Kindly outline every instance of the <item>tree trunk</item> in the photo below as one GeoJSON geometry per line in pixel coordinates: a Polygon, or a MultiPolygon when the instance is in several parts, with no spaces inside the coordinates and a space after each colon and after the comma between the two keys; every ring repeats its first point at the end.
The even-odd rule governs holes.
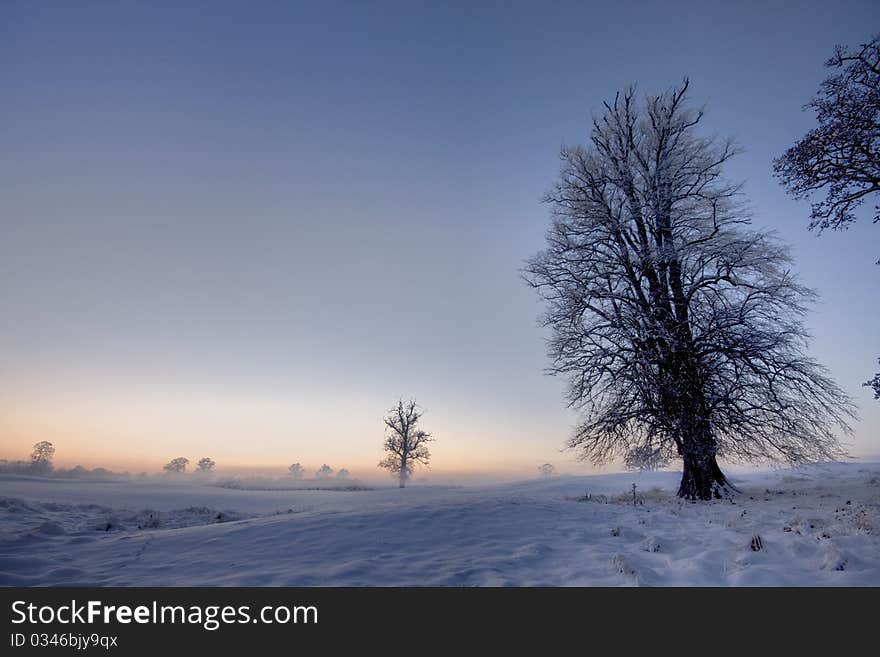
{"type": "Polygon", "coordinates": [[[678,418],[679,434],[678,449],[683,461],[683,473],[677,496],[691,500],[705,500],[718,499],[736,489],[730,484],[718,465],[716,458],[717,446],[709,419],[709,412],[705,397],[700,364],[695,356],[689,327],[683,322],[674,327],[679,333],[676,343],[687,345],[673,352],[670,360],[673,377],[667,389],[666,400],[671,416],[678,418]]]}
{"type": "Polygon", "coordinates": [[[401,466],[399,480],[399,487],[404,488],[406,483],[407,477],[407,460],[404,456],[401,461],[401,466]]]}
{"type": "Polygon", "coordinates": [[[683,464],[683,471],[678,496],[691,500],[703,500],[720,499],[722,495],[736,489],[731,485],[717,464],[714,446],[704,445],[682,454],[683,464]]]}

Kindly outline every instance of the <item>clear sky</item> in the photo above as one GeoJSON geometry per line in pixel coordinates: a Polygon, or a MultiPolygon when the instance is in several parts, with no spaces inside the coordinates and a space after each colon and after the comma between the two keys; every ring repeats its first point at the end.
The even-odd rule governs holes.
{"type": "Polygon", "coordinates": [[[850,450],[860,456],[880,454],[880,406],[860,384],[877,370],[880,227],[865,219],[848,232],[818,236],[806,230],[808,205],[788,199],[771,175],[771,161],[814,124],[802,108],[827,73],[822,65],[836,43],[859,43],[880,29],[876,2],[437,2],[369,3],[217,2],[25,2],[0,3],[0,458],[23,458],[37,439],[55,442],[58,462],[154,470],[174,456],[212,456],[220,466],[331,465],[370,475],[381,457],[383,412],[400,396],[414,396],[425,406],[436,471],[532,472],[546,460],[569,472],[588,470],[560,449],[576,417],[562,403],[562,382],[542,375],[546,361],[537,299],[518,277],[524,259],[541,249],[549,211],[539,200],[557,175],[559,145],[586,140],[591,112],[631,81],[647,91],[664,89],[689,75],[694,103],[707,103],[706,131],[735,136],[745,151],[727,168],[731,179],[744,179],[757,224],[775,228],[793,247],[802,280],[819,289],[823,300],[808,320],[816,354],[861,407],[850,450]]]}

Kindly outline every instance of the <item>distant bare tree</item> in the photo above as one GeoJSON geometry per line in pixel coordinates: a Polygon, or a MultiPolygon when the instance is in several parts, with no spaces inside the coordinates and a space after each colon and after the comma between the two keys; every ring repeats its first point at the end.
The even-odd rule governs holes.
{"type": "Polygon", "coordinates": [[[299,480],[303,478],[305,472],[303,466],[298,462],[289,466],[288,471],[290,476],[297,480],[299,480]]]}
{"type": "MultiPolygon", "coordinates": [[[[822,82],[818,94],[805,106],[815,112],[818,125],[774,162],[774,171],[788,191],[797,198],[805,198],[822,189],[826,197],[812,205],[810,228],[844,228],[855,219],[853,212],[868,196],[880,196],[880,82],[880,35],[875,35],[871,40],[852,51],[842,46],[836,46],[834,55],[826,61],[826,66],[840,71],[822,82]]],[[[880,204],[874,208],[874,222],[880,221],[880,204]]]]}
{"type": "Polygon", "coordinates": [[[389,410],[384,420],[386,428],[386,437],[384,449],[388,456],[377,465],[399,476],[399,487],[403,488],[413,472],[416,464],[428,465],[430,457],[427,443],[434,440],[430,434],[416,428],[423,412],[414,400],[405,402],[401,399],[396,406],[389,410]]]}
{"type": "Polygon", "coordinates": [[[214,470],[216,464],[214,460],[208,457],[204,457],[198,461],[197,466],[197,471],[201,473],[208,473],[214,470]]]}
{"type": "Polygon", "coordinates": [[[625,467],[629,470],[638,470],[642,472],[657,470],[668,465],[669,461],[668,455],[664,454],[662,450],[653,448],[646,445],[641,445],[632,448],[625,454],[624,461],[625,467]]]}
{"type": "Polygon", "coordinates": [[[173,459],[163,467],[163,470],[170,473],[184,473],[189,462],[188,458],[182,457],[178,457],[173,459]]]}
{"type": "Polygon", "coordinates": [[[347,469],[343,468],[338,471],[336,475],[337,479],[346,480],[350,477],[350,473],[347,469]]]}
{"type": "Polygon", "coordinates": [[[324,464],[317,470],[315,475],[316,479],[328,479],[333,474],[333,470],[328,464],[324,464]]]}
{"type": "Polygon", "coordinates": [[[545,463],[538,467],[539,472],[542,476],[549,477],[555,474],[556,471],[555,466],[549,463],[545,463]]]}
{"type": "Polygon", "coordinates": [[[588,146],[563,147],[560,179],[547,198],[555,214],[547,236],[548,248],[527,263],[524,276],[548,304],[543,323],[553,331],[549,343],[550,373],[568,377],[568,403],[582,412],[583,420],[567,444],[598,464],[626,454],[631,448],[646,447],[683,460],[680,497],[706,500],[731,487],[717,463],[718,455],[746,460],[781,459],[794,463],[838,457],[842,452],[834,429],[849,430],[846,420],[854,415],[852,404],[823,367],[805,353],[808,336],[801,319],[815,293],[796,282],[787,249],[770,235],[750,229],[748,216],[736,201],[739,187],[723,182],[721,167],[736,152],[732,144],[696,134],[703,112],[687,108],[685,85],[639,103],[632,88],[617,96],[594,121],[588,146]]]}
{"type": "Polygon", "coordinates": [[[37,474],[48,474],[53,470],[52,461],[56,450],[52,443],[44,440],[34,444],[30,459],[30,471],[37,474]]]}

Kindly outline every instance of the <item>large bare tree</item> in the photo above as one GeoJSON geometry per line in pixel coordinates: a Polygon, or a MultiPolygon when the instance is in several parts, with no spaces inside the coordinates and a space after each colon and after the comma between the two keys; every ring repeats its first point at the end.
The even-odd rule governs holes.
{"type": "MultiPolygon", "coordinates": [[[[810,228],[818,228],[820,232],[826,228],[843,229],[855,220],[855,210],[867,199],[880,200],[880,33],[853,50],[837,45],[833,56],[826,61],[826,66],[838,71],[822,82],[819,92],[806,106],[815,112],[818,125],[774,162],[774,172],[790,194],[798,198],[807,198],[821,190],[825,196],[812,204],[810,228]]],[[[880,399],[880,372],[863,384],[873,388],[875,399],[880,399]]],[[[873,222],[880,222],[880,202],[874,206],[873,222]]]]}
{"type": "Polygon", "coordinates": [[[414,399],[405,402],[401,399],[388,413],[384,419],[386,430],[386,438],[384,446],[387,456],[378,465],[399,476],[399,486],[403,488],[413,472],[416,464],[427,465],[431,456],[426,445],[433,440],[432,435],[417,428],[423,412],[414,399]]]}
{"type": "Polygon", "coordinates": [[[756,231],[738,200],[739,188],[724,181],[721,167],[736,151],[731,143],[697,134],[703,112],[686,106],[687,84],[639,102],[633,89],[618,94],[593,121],[589,144],[562,148],[560,178],[546,199],[554,209],[546,249],[528,262],[523,275],[547,303],[543,323],[552,330],[548,344],[551,373],[568,377],[568,403],[582,413],[582,421],[567,444],[598,464],[622,456],[634,448],[650,449],[660,457],[678,455],[684,464],[678,495],[691,499],[711,499],[731,487],[717,462],[717,456],[747,460],[783,459],[793,463],[834,458],[841,453],[835,430],[847,431],[852,404],[822,366],[806,354],[808,336],[801,319],[814,295],[791,274],[789,252],[768,233],[756,231]]]}
{"type": "MultiPolygon", "coordinates": [[[[824,197],[812,204],[810,228],[842,229],[855,220],[854,210],[869,198],[880,199],[880,33],[869,41],[852,50],[837,45],[834,55],[826,61],[826,66],[838,71],[822,82],[819,93],[805,106],[815,112],[818,125],[774,162],[774,171],[789,193],[798,198],[808,198],[815,192],[823,191],[824,197]]],[[[880,221],[880,203],[874,207],[874,222],[880,221]]]]}

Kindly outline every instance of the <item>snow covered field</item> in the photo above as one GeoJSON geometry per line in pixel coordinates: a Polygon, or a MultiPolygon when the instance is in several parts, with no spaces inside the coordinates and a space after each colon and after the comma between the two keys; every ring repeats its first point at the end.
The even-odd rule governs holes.
{"type": "Polygon", "coordinates": [[[742,492],[733,500],[693,504],[674,498],[678,473],[626,474],[552,478],[500,485],[458,488],[419,486],[358,491],[246,491],[183,483],[106,483],[0,476],[0,585],[229,586],[375,586],[696,585],[723,586],[880,585],[880,464],[841,464],[731,477],[742,492]],[[633,505],[631,485],[635,481],[640,504],[633,505]]]}

